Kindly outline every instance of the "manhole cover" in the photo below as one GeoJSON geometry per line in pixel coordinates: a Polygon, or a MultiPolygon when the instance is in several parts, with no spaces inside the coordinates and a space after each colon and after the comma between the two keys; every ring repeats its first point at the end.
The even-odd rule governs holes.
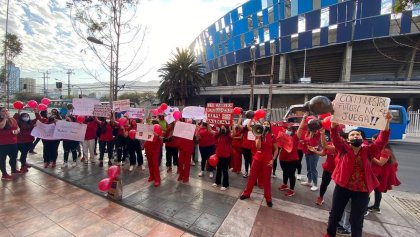
{"type": "Polygon", "coordinates": [[[396,201],[398,201],[401,206],[408,212],[412,215],[420,222],[420,201],[418,200],[414,200],[397,197],[395,197],[396,201]]]}

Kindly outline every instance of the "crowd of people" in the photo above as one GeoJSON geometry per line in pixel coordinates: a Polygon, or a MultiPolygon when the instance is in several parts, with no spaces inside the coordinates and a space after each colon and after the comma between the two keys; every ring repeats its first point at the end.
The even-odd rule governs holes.
{"type": "MultiPolygon", "coordinates": [[[[182,122],[197,124],[193,140],[178,137],[173,134],[176,122],[168,124],[165,120],[163,114],[148,117],[145,121],[138,119],[128,119],[124,125],[116,122],[116,114],[112,113],[108,118],[86,117],[82,120],[70,114],[63,116],[54,108],[50,113],[34,110],[36,118],[30,118],[29,114],[19,112],[11,116],[6,108],[0,108],[0,167],[2,174],[2,180],[13,180],[14,176],[25,173],[31,167],[27,160],[28,153],[33,151],[35,140],[31,133],[37,121],[48,124],[63,120],[70,122],[81,122],[87,125],[84,141],[62,140],[62,148],[64,152],[61,168],[68,169],[77,166],[79,162],[103,167],[106,153],[108,166],[115,165],[123,165],[128,158],[130,164],[129,171],[133,171],[136,166],[144,170],[142,149],[146,156],[150,175],[148,180],[158,187],[161,182],[160,175],[163,147],[166,153],[166,172],[173,172],[175,166],[179,182],[189,182],[190,167],[194,160],[197,145],[201,158],[199,177],[208,177],[214,180],[213,186],[225,192],[229,187],[229,172],[241,174],[249,180],[239,199],[249,199],[255,185],[263,189],[267,206],[272,207],[271,176],[275,174],[278,159],[283,174],[282,183],[278,188],[287,197],[294,197],[296,183],[302,166],[301,161],[305,156],[307,169],[307,180],[302,180],[301,185],[309,187],[311,191],[320,193],[313,201],[317,205],[323,205],[325,193],[332,179],[335,183],[326,236],[335,237],[337,233],[361,237],[364,217],[368,212],[380,213],[380,205],[382,193],[399,184],[396,174],[397,170],[397,162],[391,148],[388,144],[390,113],[386,115],[387,123],[386,128],[373,138],[371,144],[366,140],[362,131],[354,130],[344,134],[343,127],[333,122],[330,128],[312,129],[308,126],[307,113],[303,117],[300,124],[285,124],[279,131],[285,135],[274,134],[272,126],[276,125],[268,121],[238,118],[232,126],[208,124],[204,121],[196,121],[180,118],[182,122]],[[143,141],[129,135],[130,131],[137,128],[137,123],[158,124],[161,129],[154,132],[154,138],[150,141],[143,141]],[[324,157],[322,177],[319,186],[317,165],[320,157],[324,157]],[[285,136],[289,138],[292,145],[290,150],[277,141],[285,136]],[[374,193],[375,200],[374,205],[368,207],[370,192],[374,193]],[[214,154],[218,159],[217,166],[212,166],[209,161],[214,154]],[[11,174],[6,171],[6,160],[8,156],[11,174]],[[255,132],[253,128],[259,124],[262,132],[255,132]],[[99,161],[95,152],[99,142],[99,161]],[[17,162],[19,152],[20,166],[17,162]],[[70,165],[69,158],[70,153],[72,161],[70,165]]],[[[61,140],[53,140],[42,139],[44,168],[53,168],[57,167],[58,151],[61,140]]]]}

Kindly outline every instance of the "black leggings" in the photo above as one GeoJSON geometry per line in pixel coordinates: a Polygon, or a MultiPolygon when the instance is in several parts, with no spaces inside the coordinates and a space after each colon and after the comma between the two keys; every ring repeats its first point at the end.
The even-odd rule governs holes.
{"type": "Polygon", "coordinates": [[[31,152],[33,152],[36,146],[41,139],[40,138],[36,138],[36,139],[32,144],[30,151],[31,152]]]}
{"type": "Polygon", "coordinates": [[[130,163],[130,165],[136,165],[136,161],[137,161],[137,165],[143,165],[143,157],[141,149],[140,142],[138,139],[129,139],[128,142],[128,148],[130,163]]]}
{"type": "Polygon", "coordinates": [[[215,183],[218,185],[222,184],[223,187],[229,187],[229,173],[228,171],[231,158],[229,157],[219,157],[219,162],[217,163],[217,167],[216,178],[215,183]],[[223,183],[222,180],[222,175],[223,177],[223,183]]]}
{"type": "Polygon", "coordinates": [[[128,139],[126,137],[122,136],[119,135],[116,140],[117,157],[118,161],[118,162],[125,161],[128,153],[127,148],[127,141],[128,139]]]}
{"type": "MultiPolygon", "coordinates": [[[[203,147],[199,146],[199,148],[201,156],[201,171],[204,171],[206,166],[206,163],[210,156],[214,154],[215,154],[215,145],[210,145],[212,146],[203,147]]],[[[209,167],[209,171],[213,171],[213,168],[210,164],[209,167]]]]}
{"type": "Polygon", "coordinates": [[[166,167],[171,167],[172,165],[177,166],[178,164],[178,148],[174,147],[169,147],[165,145],[166,155],[166,167]]]}
{"type": "Polygon", "coordinates": [[[114,143],[111,139],[111,141],[99,141],[99,147],[100,155],[99,160],[102,161],[103,161],[105,153],[106,151],[108,155],[108,160],[111,161],[113,156],[114,143]]]}
{"type": "Polygon", "coordinates": [[[322,176],[322,181],[320,187],[320,197],[323,198],[323,197],[326,192],[327,188],[331,181],[331,177],[332,173],[329,172],[324,170],[322,176]]]}
{"type": "Polygon", "coordinates": [[[8,144],[6,145],[0,145],[0,169],[2,173],[2,175],[6,175],[7,174],[6,167],[6,159],[8,155],[9,157],[9,163],[12,172],[16,171],[16,162],[18,151],[17,144],[8,144]]]}
{"type": "Polygon", "coordinates": [[[280,161],[280,165],[283,171],[283,184],[287,184],[289,179],[290,179],[290,189],[293,191],[296,183],[296,179],[295,175],[296,169],[298,165],[299,161],[280,161]]]}
{"type": "Polygon", "coordinates": [[[374,203],[374,207],[376,208],[380,208],[380,205],[382,197],[382,192],[378,191],[378,189],[375,189],[374,192],[374,196],[375,198],[374,203]]]}
{"type": "Polygon", "coordinates": [[[301,150],[297,150],[298,152],[299,162],[297,168],[297,172],[300,176],[302,168],[302,167],[303,151],[301,150]]]}
{"type": "Polygon", "coordinates": [[[58,155],[58,149],[60,142],[60,140],[48,140],[42,139],[43,145],[43,155],[44,163],[55,162],[56,162],[58,155]]]}
{"type": "Polygon", "coordinates": [[[64,162],[68,162],[69,153],[73,154],[72,155],[72,159],[74,163],[75,162],[77,161],[77,148],[79,145],[79,141],[63,140],[63,144],[62,144],[64,152],[64,162]]]}
{"type": "Polygon", "coordinates": [[[22,166],[26,165],[27,155],[29,151],[32,147],[32,142],[27,142],[29,143],[18,143],[17,146],[20,153],[21,153],[20,156],[21,167],[24,167],[22,166]]]}
{"type": "Polygon", "coordinates": [[[252,164],[252,156],[251,149],[249,149],[243,148],[243,155],[245,163],[245,172],[248,173],[249,168],[252,164]]]}

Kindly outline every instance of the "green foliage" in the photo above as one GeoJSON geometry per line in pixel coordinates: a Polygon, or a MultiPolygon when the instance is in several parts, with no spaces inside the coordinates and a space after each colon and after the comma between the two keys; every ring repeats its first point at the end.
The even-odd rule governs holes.
{"type": "Polygon", "coordinates": [[[394,8],[394,12],[399,13],[405,11],[405,9],[409,6],[420,3],[420,0],[396,0],[395,3],[394,8]]]}
{"type": "Polygon", "coordinates": [[[41,94],[32,93],[22,92],[18,92],[14,94],[15,100],[20,100],[18,101],[26,102],[30,100],[34,100],[38,102],[39,102],[45,97],[41,94]]]}
{"type": "Polygon", "coordinates": [[[199,95],[200,89],[204,87],[205,83],[204,72],[204,67],[201,63],[197,63],[193,52],[187,49],[181,49],[177,48],[177,53],[172,55],[175,57],[171,59],[159,69],[161,82],[158,92],[159,99],[163,102],[173,103],[175,105],[185,105],[185,100],[191,97],[199,95]]]}
{"type": "Polygon", "coordinates": [[[6,46],[7,53],[6,58],[7,56],[7,60],[11,61],[12,63],[14,58],[22,53],[23,48],[21,40],[15,35],[10,33],[9,32],[6,36],[6,40],[3,40],[2,43],[2,50],[1,56],[4,56],[4,50],[6,46]]]}

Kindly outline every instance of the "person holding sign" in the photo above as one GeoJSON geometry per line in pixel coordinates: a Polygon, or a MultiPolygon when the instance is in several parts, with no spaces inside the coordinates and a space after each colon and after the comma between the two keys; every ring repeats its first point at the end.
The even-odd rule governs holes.
{"type": "Polygon", "coordinates": [[[216,136],[216,154],[218,157],[216,179],[212,186],[216,187],[222,184],[221,191],[225,191],[229,186],[229,173],[228,171],[231,158],[230,156],[230,152],[232,148],[232,142],[231,133],[229,129],[222,124],[216,136]],[[222,175],[223,177],[223,184],[222,181],[222,175]]]}
{"type": "MultiPolygon", "coordinates": [[[[179,137],[179,148],[178,146],[179,152],[178,170],[179,172],[178,181],[181,181],[185,183],[189,182],[190,171],[191,163],[191,159],[195,146],[195,142],[196,136],[195,134],[192,140],[190,140],[185,138],[179,137]]],[[[197,129],[195,133],[196,135],[197,131],[197,129]]],[[[182,120],[185,121],[185,119],[182,120]]]]}
{"type": "Polygon", "coordinates": [[[252,138],[254,137],[252,133],[252,129],[251,125],[252,121],[251,119],[246,119],[243,123],[242,131],[243,133],[242,148],[244,160],[245,167],[245,171],[243,175],[244,178],[247,178],[248,176],[249,167],[252,165],[252,151],[255,150],[255,142],[252,138]]]}
{"type": "Polygon", "coordinates": [[[148,162],[149,172],[150,175],[148,179],[148,183],[154,181],[154,186],[156,187],[160,186],[161,178],[160,179],[159,160],[159,156],[161,147],[163,143],[162,141],[163,139],[162,135],[163,135],[161,130],[154,130],[153,134],[154,134],[153,140],[151,141],[145,141],[144,147],[146,156],[148,162]]]}
{"type": "Polygon", "coordinates": [[[85,134],[85,138],[82,144],[83,148],[83,159],[85,164],[88,164],[88,157],[92,164],[95,164],[95,155],[94,151],[95,145],[95,140],[97,132],[98,126],[96,120],[96,118],[90,116],[85,119],[85,124],[87,124],[86,132],[85,134]]]}
{"type": "Polygon", "coordinates": [[[16,161],[18,152],[17,141],[17,135],[19,134],[20,130],[16,121],[14,118],[10,117],[7,108],[3,107],[0,107],[0,167],[2,174],[2,180],[13,180],[13,177],[7,173],[6,168],[6,159],[8,155],[10,159],[9,163],[11,167],[12,174],[18,174],[22,172],[16,168],[16,161]]]}
{"type": "MultiPolygon", "coordinates": [[[[49,139],[42,139],[43,147],[44,168],[48,168],[51,163],[51,168],[55,168],[56,166],[56,161],[58,157],[58,148],[60,144],[60,140],[56,139],[51,140],[49,139]]],[[[59,114],[58,110],[52,108],[51,112],[51,116],[49,117],[44,116],[39,118],[40,122],[44,123],[45,124],[53,124],[57,123],[55,122],[62,119],[60,115],[59,114]]]]}
{"type": "MultiPolygon", "coordinates": [[[[72,161],[73,159],[72,167],[76,167],[77,165],[77,148],[79,147],[80,143],[79,141],[69,140],[64,139],[62,145],[64,153],[64,161],[62,167],[63,168],[67,168],[68,166],[68,159],[70,152],[72,155],[72,161]]],[[[76,122],[76,118],[72,115],[67,115],[65,119],[68,122],[76,122]]]]}
{"type": "Polygon", "coordinates": [[[370,145],[362,145],[363,141],[361,131],[354,129],[349,132],[347,140],[342,139],[339,134],[338,124],[335,122],[331,122],[331,139],[334,146],[339,154],[339,158],[334,171],[332,177],[336,184],[334,191],[332,202],[332,206],[329,217],[326,236],[335,237],[338,224],[342,216],[342,214],[348,201],[351,200],[351,209],[350,220],[352,231],[352,236],[357,237],[361,237],[362,235],[364,216],[369,200],[369,193],[373,191],[379,184],[379,183],[372,170],[370,162],[374,157],[378,157],[385,146],[388,142],[390,133],[389,126],[392,116],[389,111],[385,117],[387,122],[383,131],[381,131],[377,139],[370,145]]]}
{"type": "MultiPolygon", "coordinates": [[[[216,133],[212,128],[207,122],[202,122],[196,137],[198,140],[199,149],[201,157],[201,170],[197,176],[201,177],[205,174],[204,173],[206,167],[206,164],[210,156],[214,154],[216,150],[215,141],[215,135],[216,133]]],[[[213,167],[210,165],[208,165],[209,169],[209,178],[213,178],[213,167]]]]}
{"type": "Polygon", "coordinates": [[[173,123],[168,124],[164,140],[162,141],[165,143],[166,157],[166,165],[167,171],[168,173],[172,171],[172,165],[177,166],[178,166],[178,150],[179,142],[177,137],[173,136],[173,133],[175,122],[171,122],[173,123]]]}
{"type": "Polygon", "coordinates": [[[247,185],[243,193],[240,197],[240,201],[249,198],[254,186],[256,183],[257,179],[261,179],[264,191],[264,195],[268,207],[272,207],[271,186],[271,174],[273,162],[276,158],[278,154],[278,146],[273,135],[271,131],[271,125],[269,121],[263,121],[264,132],[261,136],[257,135],[255,140],[256,152],[254,156],[247,185]]]}
{"type": "MultiPolygon", "coordinates": [[[[34,137],[31,134],[32,131],[37,120],[36,118],[32,120],[30,119],[30,115],[27,113],[20,113],[20,110],[17,111],[19,112],[14,115],[14,118],[17,122],[20,129],[20,132],[17,137],[17,141],[18,149],[20,152],[20,161],[21,165],[20,170],[23,172],[28,172],[28,168],[30,168],[29,164],[27,164],[26,160],[28,153],[32,146],[32,142],[34,141],[34,137]]],[[[37,115],[37,111],[35,108],[34,111],[37,115]]]]}
{"type": "Polygon", "coordinates": [[[98,123],[98,128],[101,132],[100,131],[99,142],[99,167],[103,167],[103,162],[106,151],[108,158],[108,166],[112,166],[113,153],[114,145],[113,130],[116,125],[115,122],[114,117],[112,112],[111,115],[110,119],[108,118],[102,117],[98,119],[96,119],[97,125],[98,123]]]}

